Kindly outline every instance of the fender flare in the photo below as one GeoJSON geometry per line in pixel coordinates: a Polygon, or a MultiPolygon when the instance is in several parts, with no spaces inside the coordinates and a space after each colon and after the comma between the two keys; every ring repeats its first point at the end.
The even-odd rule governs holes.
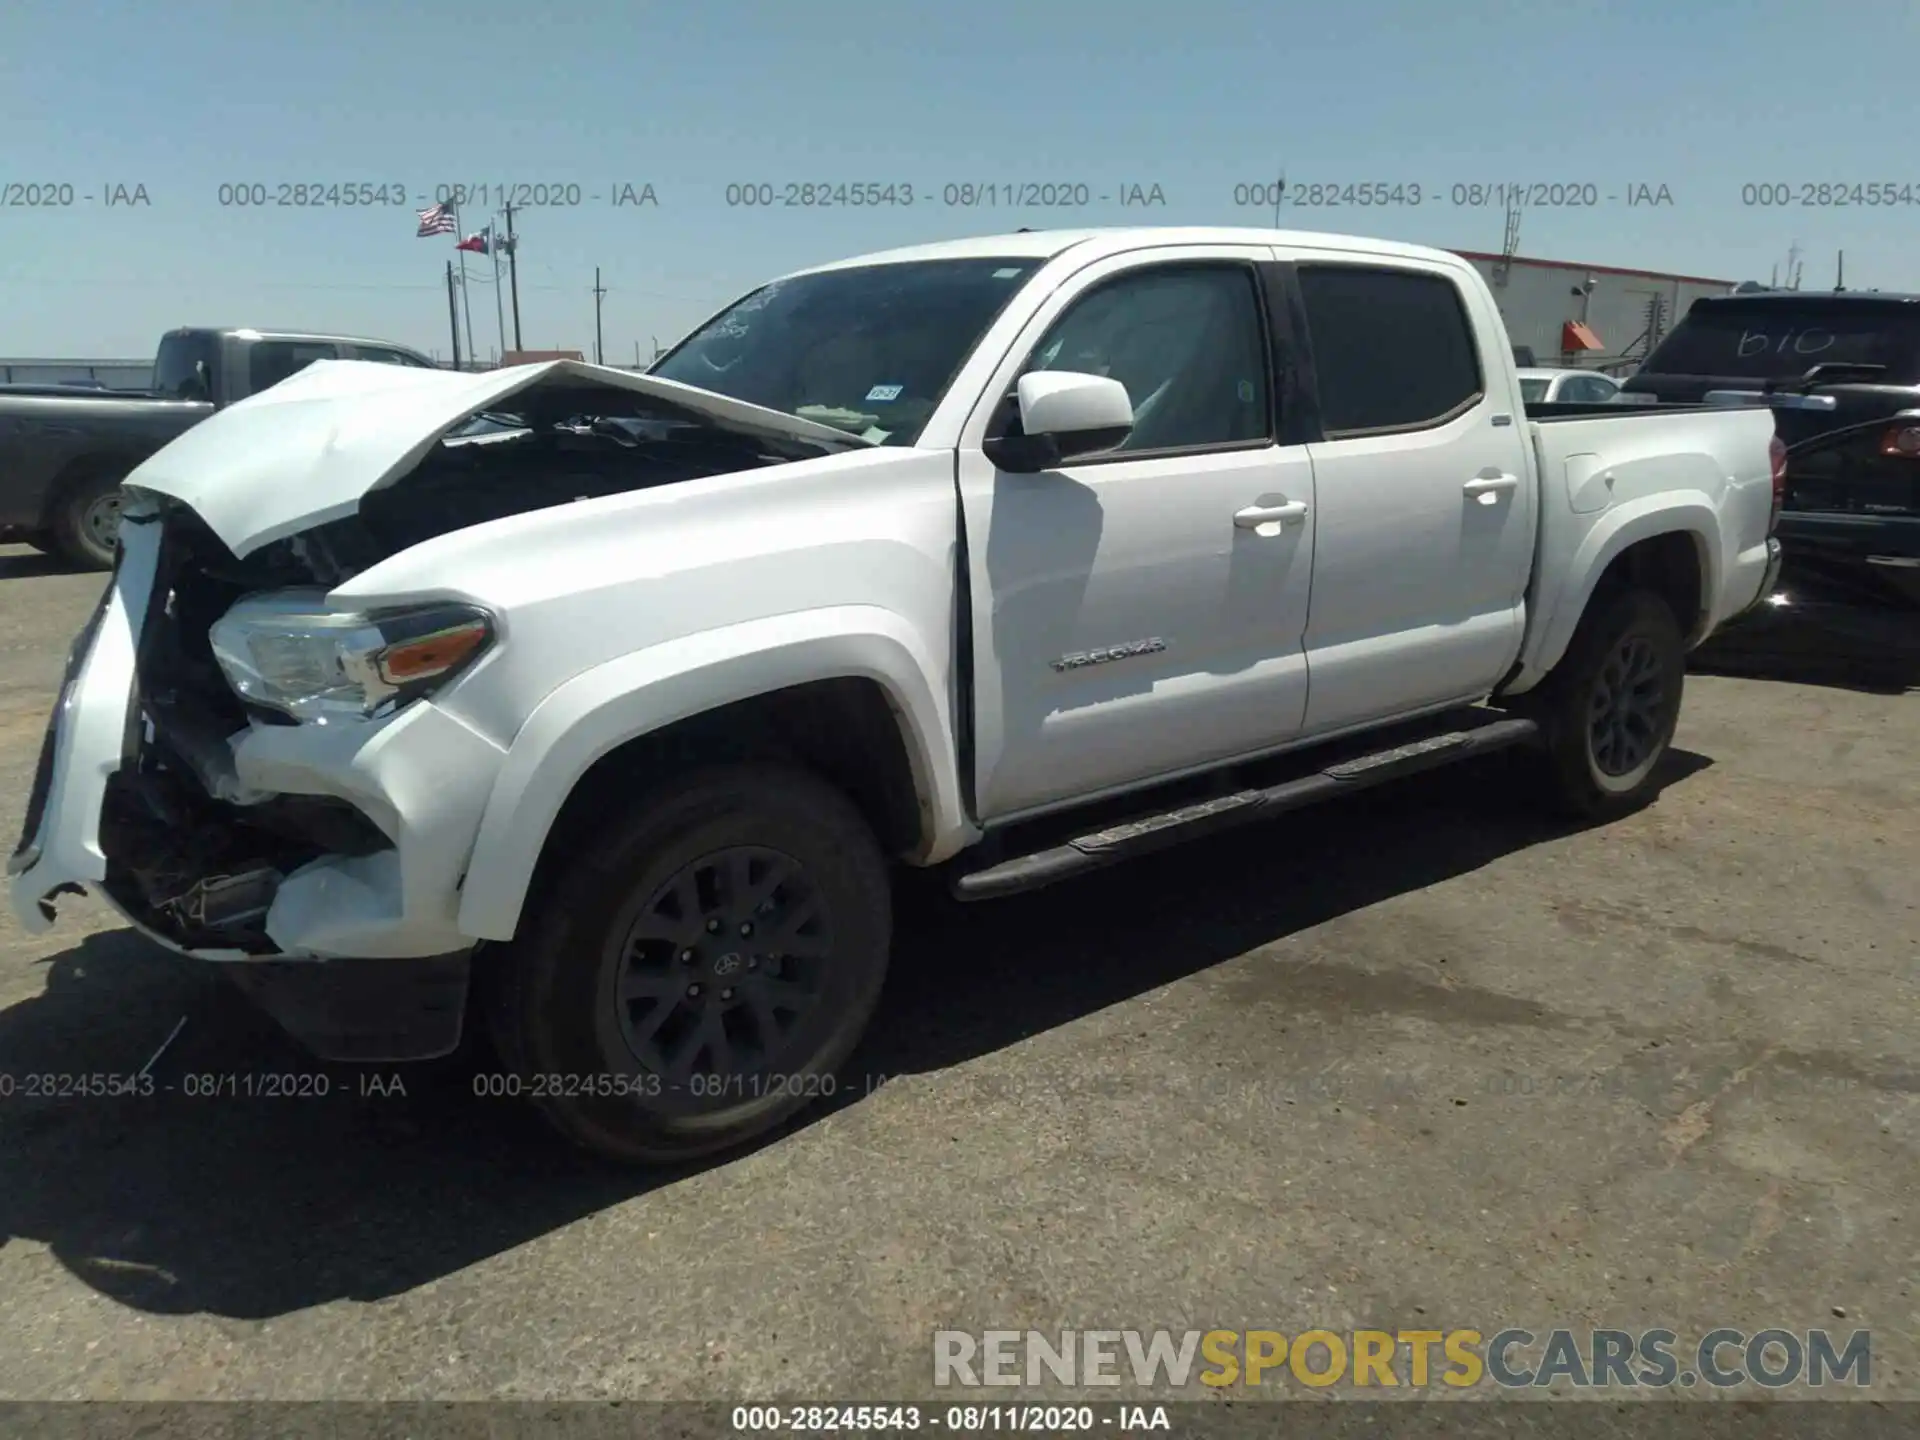
{"type": "MultiPolygon", "coordinates": [[[[1543,600],[1539,628],[1524,652],[1521,673],[1502,693],[1520,693],[1541,681],[1563,656],[1607,568],[1632,545],[1667,534],[1682,533],[1693,539],[1700,564],[1702,607],[1710,612],[1722,581],[1723,559],[1714,541],[1722,526],[1722,517],[1710,498],[1700,490],[1654,495],[1608,510],[1585,536],[1567,567],[1567,576],[1557,592],[1543,600]]],[[[1698,631],[1700,616],[1680,616],[1683,630],[1690,635],[1698,631]]]]}
{"type": "Polygon", "coordinates": [[[923,840],[915,858],[927,863],[959,849],[970,829],[962,803],[950,706],[940,678],[946,671],[906,620],[878,606],[848,606],[790,613],[685,636],[596,666],[563,683],[538,705],[517,733],[493,784],[461,886],[459,925],[462,933],[484,940],[509,940],[517,926],[535,867],[562,806],[591,765],[626,742],[728,704],[813,681],[854,676],[881,684],[900,723],[921,808],[923,840]]]}

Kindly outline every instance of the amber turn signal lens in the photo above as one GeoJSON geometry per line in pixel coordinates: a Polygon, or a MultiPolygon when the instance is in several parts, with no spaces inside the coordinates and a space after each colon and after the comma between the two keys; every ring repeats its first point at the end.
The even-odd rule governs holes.
{"type": "Polygon", "coordinates": [[[487,641],[488,629],[484,621],[476,620],[389,646],[378,657],[378,669],[383,679],[392,685],[403,685],[442,674],[464,663],[487,641]]]}

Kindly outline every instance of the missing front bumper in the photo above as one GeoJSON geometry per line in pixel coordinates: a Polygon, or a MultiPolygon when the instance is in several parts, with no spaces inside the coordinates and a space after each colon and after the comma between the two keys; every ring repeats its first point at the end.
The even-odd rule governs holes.
{"type": "Polygon", "coordinates": [[[168,515],[164,524],[142,503],[127,510],[120,563],[91,628],[76,645],[48,733],[22,839],[11,862],[13,908],[29,933],[49,928],[57,896],[81,890],[99,894],[152,939],[197,958],[221,960],[368,958],[428,960],[470,947],[457,921],[461,878],[502,748],[425,700],[367,727],[254,724],[226,689],[203,642],[230,589],[257,579],[208,542],[191,516],[168,515]]]}
{"type": "Polygon", "coordinates": [[[321,1060],[358,1063],[393,1063],[439,1058],[456,1050],[462,1037],[471,968],[470,951],[441,956],[395,960],[339,959],[319,961],[268,960],[222,968],[235,985],[304,1047],[321,1060]]]}

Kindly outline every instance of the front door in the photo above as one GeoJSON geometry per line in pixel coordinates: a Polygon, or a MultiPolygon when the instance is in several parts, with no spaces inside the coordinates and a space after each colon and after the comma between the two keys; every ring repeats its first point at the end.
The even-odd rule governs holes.
{"type": "Polygon", "coordinates": [[[1305,446],[1277,444],[1279,398],[1260,263],[1272,259],[1266,247],[1207,245],[1135,253],[1092,264],[1063,284],[1022,332],[961,439],[959,470],[968,549],[975,678],[975,797],[981,819],[997,820],[1283,744],[1299,732],[1308,698],[1304,638],[1315,538],[1314,477],[1305,446]],[[1018,412],[1010,397],[1022,373],[1051,369],[1104,374],[1123,381],[1134,406],[1134,430],[1117,450],[1034,475],[1001,473],[981,452],[981,439],[1018,412]]]}

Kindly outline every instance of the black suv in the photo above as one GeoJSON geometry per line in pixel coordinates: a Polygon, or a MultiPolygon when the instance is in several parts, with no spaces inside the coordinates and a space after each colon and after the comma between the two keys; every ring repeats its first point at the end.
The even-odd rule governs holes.
{"type": "Polygon", "coordinates": [[[1778,530],[1785,552],[1785,575],[1850,603],[1920,612],[1920,296],[1859,292],[1773,292],[1701,298],[1622,389],[1666,402],[1701,402],[1713,392],[1735,392],[1775,408],[1778,435],[1787,445],[1787,490],[1778,530]]]}

